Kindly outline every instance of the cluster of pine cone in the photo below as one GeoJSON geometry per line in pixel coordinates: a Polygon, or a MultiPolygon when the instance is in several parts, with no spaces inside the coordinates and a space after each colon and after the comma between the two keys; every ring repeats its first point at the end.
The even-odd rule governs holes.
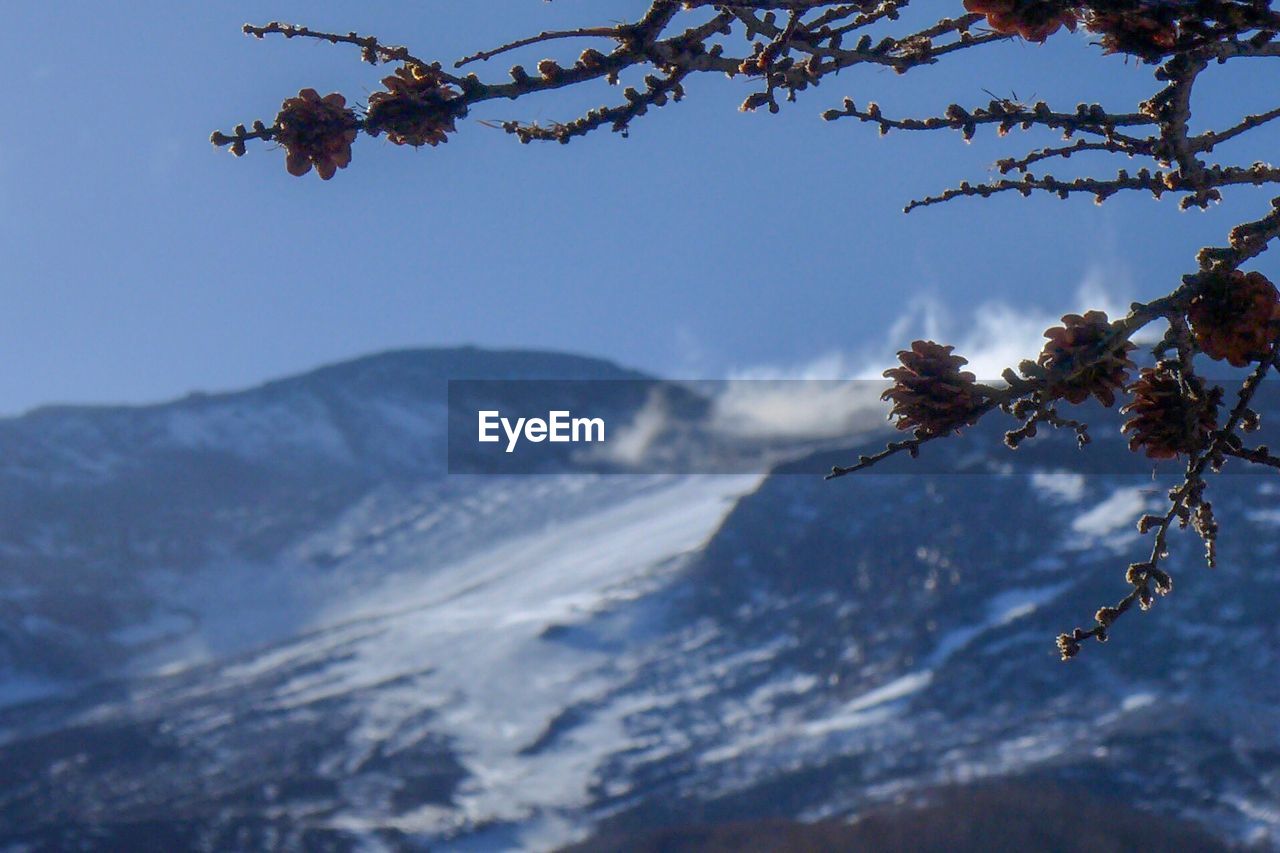
{"type": "Polygon", "coordinates": [[[1151,4],[1139,10],[1105,13],[1090,13],[1086,19],[1086,27],[1089,31],[1101,34],[1101,45],[1106,53],[1122,53],[1131,54],[1154,62],[1171,51],[1176,45],[1179,33],[1174,8],[1170,5],[1151,4]]]}
{"type": "Polygon", "coordinates": [[[1216,360],[1225,360],[1234,367],[1243,367],[1266,356],[1280,328],[1280,297],[1275,286],[1261,273],[1235,270],[1211,277],[1192,301],[1188,310],[1188,317],[1198,345],[1205,354],[1216,360]]]}
{"type": "Polygon", "coordinates": [[[931,341],[917,340],[907,350],[897,353],[902,366],[884,371],[884,376],[894,380],[894,385],[883,393],[881,399],[893,401],[890,418],[897,417],[897,429],[914,429],[917,435],[939,435],[954,431],[972,422],[983,400],[973,374],[960,369],[968,360],[952,354],[954,347],[941,345],[931,341]]]}
{"type": "Polygon", "coordinates": [[[357,136],[358,122],[352,110],[346,107],[345,97],[338,93],[332,93],[322,98],[314,88],[301,89],[298,96],[285,100],[276,119],[276,139],[286,150],[286,168],[292,175],[301,176],[310,172],[313,166],[322,179],[329,180],[339,168],[345,168],[351,160],[351,145],[357,136]]]}
{"type": "Polygon", "coordinates": [[[1135,451],[1142,449],[1151,459],[1174,459],[1180,454],[1190,454],[1204,447],[1217,426],[1217,412],[1221,394],[1220,387],[1207,391],[1197,378],[1184,375],[1174,363],[1161,362],[1153,368],[1144,368],[1130,390],[1133,395],[1133,400],[1119,411],[1132,416],[1121,429],[1130,435],[1129,448],[1135,451]]]}
{"type": "Polygon", "coordinates": [[[1049,328],[1044,334],[1048,340],[1037,361],[1040,376],[1051,377],[1047,392],[1050,397],[1064,399],[1073,404],[1078,404],[1093,396],[1106,407],[1113,406],[1117,392],[1122,392],[1128,381],[1128,370],[1134,366],[1128,355],[1135,346],[1126,339],[1112,340],[1112,328],[1106,314],[1100,311],[1090,311],[1082,315],[1069,314],[1062,317],[1063,326],[1049,328]]]}
{"type": "Polygon", "coordinates": [[[966,11],[985,15],[987,25],[997,32],[1020,36],[1029,41],[1041,43],[1064,27],[1073,31],[1082,19],[1087,30],[1101,35],[1101,44],[1107,53],[1127,53],[1153,61],[1173,50],[1178,40],[1178,7],[1174,4],[1146,4],[1129,10],[1106,12],[1085,11],[1080,4],[1059,0],[963,0],[966,11]]]}
{"type": "Polygon", "coordinates": [[[964,8],[971,13],[984,14],[990,27],[997,32],[1007,34],[1016,34],[1029,41],[1041,43],[1064,26],[1074,32],[1078,21],[1078,14],[1070,5],[1059,0],[964,0],[964,8]]]}
{"type": "Polygon", "coordinates": [[[455,121],[459,114],[458,93],[442,81],[436,72],[414,65],[397,69],[395,74],[381,80],[387,90],[374,93],[369,98],[365,129],[373,136],[385,131],[391,143],[418,147],[425,145],[435,146],[448,140],[446,134],[456,130],[455,121]]]}
{"type": "MultiPolygon", "coordinates": [[[[450,87],[432,70],[409,64],[382,80],[386,90],[371,94],[363,127],[371,135],[385,134],[396,145],[435,146],[447,140],[447,134],[456,130],[455,121],[466,109],[456,90],[450,87]]],[[[326,181],[351,162],[351,147],[362,125],[342,94],[334,93],[321,97],[315,89],[307,88],[294,97],[285,100],[276,118],[274,137],[286,151],[286,167],[290,174],[301,177],[314,169],[326,181]]],[[[233,153],[243,154],[243,141],[215,133],[214,144],[233,144],[233,153]]]]}
{"type": "MultiPolygon", "coordinates": [[[[1020,365],[1026,379],[1040,383],[1040,399],[1046,403],[1061,399],[1076,405],[1091,397],[1110,408],[1121,393],[1131,398],[1120,411],[1129,417],[1122,429],[1129,437],[1130,448],[1154,459],[1169,459],[1203,449],[1216,429],[1221,388],[1209,388],[1178,360],[1168,360],[1144,369],[1130,382],[1132,344],[1100,310],[1078,315],[1070,314],[1044,333],[1047,340],[1038,359],[1020,365]]],[[[1280,333],[1280,293],[1262,273],[1233,271],[1209,276],[1189,304],[1187,316],[1197,347],[1208,357],[1239,367],[1271,357],[1280,333]]],[[[918,438],[945,434],[969,425],[994,404],[969,372],[960,370],[967,360],[953,353],[953,347],[921,340],[897,355],[901,365],[883,373],[895,382],[881,397],[893,403],[890,415],[900,430],[913,430],[918,438]]]]}

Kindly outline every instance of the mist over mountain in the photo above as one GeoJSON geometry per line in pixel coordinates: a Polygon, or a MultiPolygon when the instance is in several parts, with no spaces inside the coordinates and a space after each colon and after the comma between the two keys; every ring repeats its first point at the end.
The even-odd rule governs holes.
{"type": "MultiPolygon", "coordinates": [[[[564,464],[548,476],[447,476],[447,379],[612,379],[667,384],[589,357],[463,349],[388,352],[232,394],[198,395],[150,407],[53,407],[0,423],[0,841],[41,847],[362,849],[551,849],[588,838],[633,838],[665,828],[760,819],[839,821],[981,783],[1084,793],[1154,824],[1172,817],[1197,824],[1195,840],[1280,846],[1280,691],[1278,649],[1280,484],[1261,476],[1219,477],[1212,500],[1223,528],[1219,569],[1205,570],[1193,535],[1175,537],[1173,595],[1116,625],[1113,640],[1065,666],[1054,659],[1053,639],[1123,593],[1123,567],[1144,548],[1133,521],[1162,502],[1163,479],[1135,468],[1112,421],[1097,422],[1085,466],[1071,433],[1044,434],[1011,457],[994,423],[928,446],[919,466],[825,482],[811,474],[883,444],[883,434],[850,435],[842,446],[791,459],[768,473],[614,475],[564,464]]],[[[709,403],[682,387],[665,449],[682,440],[704,453],[709,403]]],[[[622,421],[641,413],[645,399],[624,390],[601,404],[622,421]]]]}

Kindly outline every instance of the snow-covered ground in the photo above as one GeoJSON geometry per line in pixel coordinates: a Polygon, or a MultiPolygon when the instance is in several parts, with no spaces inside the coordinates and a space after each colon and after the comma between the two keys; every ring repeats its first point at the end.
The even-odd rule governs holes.
{"type": "MultiPolygon", "coordinates": [[[[679,569],[681,559],[705,543],[738,497],[758,484],[757,476],[666,477],[627,502],[502,541],[454,563],[420,573],[416,581],[384,584],[350,601],[332,605],[317,621],[345,629],[324,632],[315,642],[293,645],[288,653],[326,657],[325,643],[350,644],[339,661],[301,682],[283,686],[282,701],[302,705],[335,695],[358,693],[429,666],[430,676],[410,689],[376,691],[377,699],[364,707],[365,720],[350,734],[353,762],[401,729],[408,717],[427,707],[435,711],[433,731],[449,737],[471,776],[458,797],[458,811],[448,815],[429,807],[394,822],[406,831],[441,830],[440,820],[521,821],[542,813],[585,806],[589,798],[587,788],[600,761],[628,744],[618,708],[576,731],[570,742],[535,756],[522,755],[564,708],[596,697],[609,685],[598,672],[612,657],[609,648],[545,642],[545,631],[570,626],[652,589],[657,581],[679,569]]],[[[228,677],[250,676],[279,662],[267,657],[225,672],[228,677]]],[[[616,488],[604,481],[597,488],[616,488]]]]}

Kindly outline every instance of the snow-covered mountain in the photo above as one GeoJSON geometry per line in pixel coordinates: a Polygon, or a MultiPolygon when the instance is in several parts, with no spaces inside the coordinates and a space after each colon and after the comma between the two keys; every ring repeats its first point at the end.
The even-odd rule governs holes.
{"type": "MultiPolygon", "coordinates": [[[[453,378],[539,378],[643,380],[640,375],[600,361],[563,355],[457,350],[388,353],[331,367],[236,394],[198,395],[158,407],[50,407],[0,424],[0,668],[57,677],[96,676],[136,662],[139,653],[183,635],[221,654],[287,635],[304,624],[318,606],[365,582],[343,570],[339,544],[302,546],[363,511],[388,514],[358,535],[375,537],[404,507],[397,496],[409,494],[443,518],[500,513],[498,505],[479,507],[458,498],[472,488],[445,478],[446,380],[453,378]],[[255,612],[264,617],[254,626],[245,623],[255,612]]],[[[436,555],[461,533],[455,529],[434,546],[436,555]]]]}
{"type": "MultiPolygon", "coordinates": [[[[1123,592],[1123,567],[1142,546],[1132,521],[1162,493],[1099,423],[1085,475],[1072,436],[1046,435],[1012,459],[990,428],[929,448],[920,469],[824,482],[815,473],[881,442],[882,436],[850,437],[847,447],[797,459],[767,475],[614,475],[573,471],[521,478],[444,475],[445,378],[644,379],[590,358],[466,349],[393,353],[352,362],[239,394],[195,397],[156,407],[48,409],[0,423],[0,699],[0,840],[50,847],[551,849],[590,835],[697,821],[845,817],[946,786],[996,778],[1077,786],[1159,814],[1193,818],[1222,838],[1280,847],[1279,483],[1255,476],[1221,477],[1214,502],[1224,529],[1219,570],[1196,566],[1197,542],[1183,536],[1174,595],[1116,625],[1114,639],[1065,666],[1054,659],[1053,638],[1123,592]]],[[[617,414],[635,413],[639,400],[614,400],[617,414]]]]}

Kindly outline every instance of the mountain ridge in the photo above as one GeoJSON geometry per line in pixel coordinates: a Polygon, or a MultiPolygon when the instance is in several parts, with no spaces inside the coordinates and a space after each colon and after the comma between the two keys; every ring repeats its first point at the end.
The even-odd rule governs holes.
{"type": "Polygon", "coordinates": [[[565,351],[524,348],[494,348],[471,345],[433,347],[399,347],[331,362],[231,389],[216,391],[193,390],[181,395],[150,402],[98,403],[43,403],[20,412],[0,417],[0,423],[36,416],[64,415],[107,410],[134,410],[159,408],[191,402],[214,400],[276,389],[323,378],[331,378],[377,366],[417,359],[433,359],[446,371],[440,375],[447,379],[518,378],[511,372],[509,362],[533,359],[546,367],[557,365],[566,370],[546,370],[545,378],[653,379],[652,375],[620,365],[611,360],[565,351]],[[468,363],[462,375],[448,366],[451,359],[465,359],[468,363]],[[476,356],[488,364],[476,366],[476,356]]]}
{"type": "MultiPolygon", "coordinates": [[[[1061,785],[1099,788],[1132,807],[1194,820],[1223,839],[1280,845],[1279,630],[1272,615],[1280,603],[1280,488],[1264,477],[1225,477],[1214,487],[1222,566],[1211,575],[1196,564],[1199,548],[1179,537],[1169,564],[1178,587],[1150,613],[1129,615],[1108,643],[1065,665],[1054,660],[1053,637],[1123,591],[1123,566],[1143,544],[1132,522],[1161,499],[1162,481],[1120,465],[1129,455],[1113,425],[1101,420],[1086,474],[1072,432],[1047,432],[1011,457],[994,422],[926,448],[917,466],[830,482],[801,474],[879,447],[879,435],[784,464],[775,474],[615,476],[567,469],[550,477],[445,477],[441,466],[398,469],[401,451],[438,452],[440,406],[431,416],[370,432],[373,466],[314,465],[326,448],[293,458],[266,445],[229,468],[226,453],[194,442],[179,457],[145,454],[112,491],[87,481],[61,482],[59,454],[17,474],[0,463],[0,491],[24,476],[37,500],[0,517],[0,691],[40,671],[69,677],[64,692],[0,705],[0,760],[15,781],[0,784],[0,839],[115,846],[168,837],[211,847],[552,849],[602,831],[626,834],[699,820],[844,820],[951,785],[1034,776],[1061,785]]],[[[332,412],[288,391],[271,415],[304,439],[332,412]]],[[[379,371],[326,373],[323,378],[365,410],[379,371]]],[[[93,459],[94,436],[67,432],[61,452],[93,459]]]]}

